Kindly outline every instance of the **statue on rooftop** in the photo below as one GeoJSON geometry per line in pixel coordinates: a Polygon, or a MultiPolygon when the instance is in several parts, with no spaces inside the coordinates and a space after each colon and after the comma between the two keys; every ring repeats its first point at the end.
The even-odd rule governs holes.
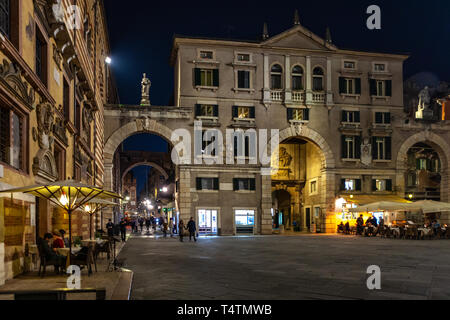
{"type": "Polygon", "coordinates": [[[144,72],[143,78],[141,83],[142,87],[142,93],[141,106],[150,106],[150,92],[151,82],[147,77],[145,73],[144,72]]]}

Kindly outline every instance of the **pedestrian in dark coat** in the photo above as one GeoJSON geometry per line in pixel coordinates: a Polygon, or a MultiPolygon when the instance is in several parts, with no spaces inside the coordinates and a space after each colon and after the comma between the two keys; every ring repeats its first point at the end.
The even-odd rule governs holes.
{"type": "Polygon", "coordinates": [[[189,240],[192,241],[192,237],[193,237],[195,242],[197,242],[196,235],[196,224],[192,216],[187,226],[187,228],[189,232],[189,240]]]}

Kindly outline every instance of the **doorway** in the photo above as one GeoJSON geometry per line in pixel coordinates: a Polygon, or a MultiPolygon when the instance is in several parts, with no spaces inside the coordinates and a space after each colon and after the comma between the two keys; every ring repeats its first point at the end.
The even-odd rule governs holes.
{"type": "Polygon", "coordinates": [[[311,208],[305,208],[306,225],[307,229],[310,230],[311,230],[311,208]]]}
{"type": "Polygon", "coordinates": [[[198,223],[199,235],[202,236],[206,236],[217,235],[218,233],[218,210],[199,209],[201,210],[198,210],[198,223]]]}

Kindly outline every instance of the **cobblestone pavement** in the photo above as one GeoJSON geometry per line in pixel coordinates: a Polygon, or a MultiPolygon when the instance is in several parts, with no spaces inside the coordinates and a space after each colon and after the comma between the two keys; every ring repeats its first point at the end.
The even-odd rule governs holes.
{"type": "Polygon", "coordinates": [[[121,257],[126,259],[126,267],[134,272],[132,300],[245,300],[249,299],[264,300],[354,299],[450,299],[450,241],[424,241],[318,235],[251,237],[237,237],[203,238],[196,243],[191,242],[180,243],[177,239],[145,236],[133,236],[121,253],[121,257]],[[382,272],[382,291],[369,291],[366,284],[368,277],[367,268],[372,265],[378,265],[382,272]]]}

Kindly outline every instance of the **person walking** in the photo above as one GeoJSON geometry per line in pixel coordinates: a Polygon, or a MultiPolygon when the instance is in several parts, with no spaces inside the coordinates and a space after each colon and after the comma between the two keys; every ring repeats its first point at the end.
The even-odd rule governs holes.
{"type": "Polygon", "coordinates": [[[109,221],[106,226],[107,230],[108,237],[113,237],[114,235],[114,224],[110,218],[109,221]]]}
{"type": "Polygon", "coordinates": [[[187,228],[189,232],[189,240],[192,241],[192,237],[193,237],[195,242],[197,242],[196,235],[196,224],[193,218],[191,217],[190,221],[188,223],[187,228]]]}
{"type": "Polygon", "coordinates": [[[183,220],[180,219],[180,221],[178,225],[178,230],[179,234],[180,242],[183,242],[184,230],[185,228],[183,220]]]}
{"type": "Polygon", "coordinates": [[[121,219],[120,224],[119,223],[121,238],[122,242],[125,242],[126,240],[126,235],[127,221],[126,223],[125,219],[121,219]]]}
{"type": "Polygon", "coordinates": [[[170,236],[172,239],[174,234],[173,231],[174,227],[173,218],[171,218],[169,222],[169,226],[170,236]]]}
{"type": "Polygon", "coordinates": [[[141,234],[143,232],[144,220],[141,216],[139,219],[139,222],[141,234]]]}
{"type": "Polygon", "coordinates": [[[164,221],[162,226],[162,230],[164,235],[164,238],[167,238],[168,225],[167,222],[164,221]]]}
{"type": "Polygon", "coordinates": [[[150,232],[151,220],[148,218],[146,218],[145,222],[147,231],[148,233],[150,232]]]}

